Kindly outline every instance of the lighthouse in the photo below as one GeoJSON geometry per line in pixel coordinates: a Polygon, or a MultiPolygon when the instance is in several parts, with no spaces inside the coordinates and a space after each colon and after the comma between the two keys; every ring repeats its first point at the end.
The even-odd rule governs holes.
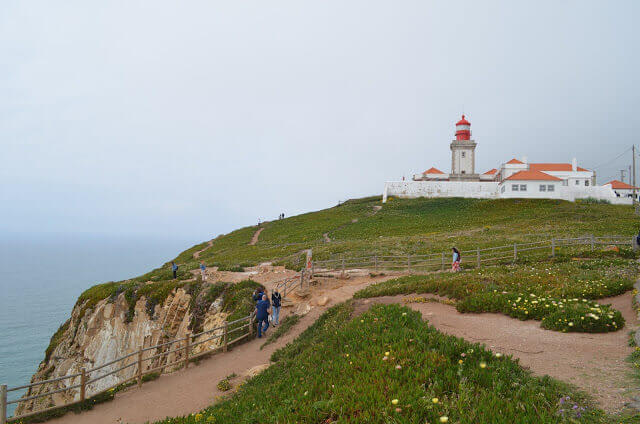
{"type": "Polygon", "coordinates": [[[455,139],[451,142],[450,147],[452,154],[452,161],[450,179],[452,181],[479,181],[479,175],[475,173],[475,152],[476,142],[471,139],[471,123],[466,119],[464,113],[461,118],[456,124],[455,139]]]}

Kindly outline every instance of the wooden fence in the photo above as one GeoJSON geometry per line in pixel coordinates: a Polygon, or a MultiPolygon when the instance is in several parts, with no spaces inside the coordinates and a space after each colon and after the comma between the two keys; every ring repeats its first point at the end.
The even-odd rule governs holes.
{"type": "MultiPolygon", "coordinates": [[[[92,393],[92,397],[124,384],[135,381],[140,387],[146,374],[161,372],[168,368],[181,366],[187,369],[190,360],[219,351],[226,351],[228,346],[253,335],[254,313],[250,315],[209,330],[153,346],[147,347],[88,370],[83,369],[78,373],[15,387],[0,386],[0,424],[4,424],[33,415],[83,402],[87,397],[87,387],[93,383],[134,366],[136,370],[134,375],[111,386],[92,393]],[[69,391],[79,389],[79,398],[69,403],[55,406],[7,419],[7,406],[13,404],[69,391]],[[58,383],[69,379],[70,385],[44,393],[8,400],[9,393],[52,383],[58,383]],[[191,351],[197,346],[218,338],[222,338],[221,344],[213,349],[206,349],[196,354],[191,351]],[[102,373],[98,371],[118,363],[118,368],[102,373]],[[239,335],[230,335],[246,328],[250,330],[239,335]],[[173,362],[159,363],[164,359],[168,361],[173,353],[173,362]],[[202,336],[209,336],[202,340],[193,341],[202,336]],[[165,350],[158,353],[150,352],[161,349],[165,350]],[[74,380],[79,378],[79,382],[74,384],[74,380]],[[153,364],[154,359],[158,365],[153,364]]],[[[311,270],[303,270],[300,275],[273,282],[283,297],[297,288],[302,288],[305,282],[315,272],[331,271],[363,268],[373,270],[406,270],[410,272],[445,270],[448,266],[452,255],[448,252],[430,254],[382,255],[377,254],[312,262],[311,270]]],[[[559,249],[589,246],[592,250],[601,245],[624,245],[633,247],[634,239],[628,236],[610,236],[598,237],[591,236],[572,238],[554,238],[549,240],[462,251],[461,256],[465,265],[479,267],[483,264],[498,263],[513,263],[523,256],[538,253],[554,256],[559,249]]]]}
{"type": "MultiPolygon", "coordinates": [[[[177,368],[187,368],[192,360],[221,351],[226,352],[229,346],[253,335],[255,317],[253,311],[250,315],[209,330],[149,347],[142,347],[136,351],[90,369],[82,369],[77,373],[15,387],[0,384],[0,424],[6,424],[23,418],[80,403],[90,398],[104,393],[119,386],[133,382],[139,387],[142,385],[144,376],[149,374],[177,368]],[[75,398],[71,402],[7,418],[7,406],[49,396],[63,392],[67,392],[75,398]],[[136,370],[133,376],[89,394],[88,390],[93,383],[132,367],[136,370]],[[52,383],[69,384],[60,388],[46,392],[9,400],[8,394],[26,389],[31,390],[36,387],[52,383]],[[221,339],[221,343],[213,348],[207,348],[195,354],[194,349],[198,346],[216,339],[221,339]],[[76,397],[77,392],[71,392],[77,389],[80,395],[76,397]],[[116,365],[115,369],[104,369],[116,365]],[[195,340],[204,336],[203,340],[195,340]]],[[[273,282],[283,296],[302,286],[302,275],[273,282]]]]}
{"type": "MultiPolygon", "coordinates": [[[[627,246],[633,247],[634,239],[628,236],[606,236],[598,237],[590,235],[585,237],[571,238],[555,238],[527,243],[518,243],[494,247],[461,251],[462,263],[467,267],[480,267],[484,264],[513,263],[524,256],[533,257],[537,254],[554,256],[559,249],[565,249],[589,246],[591,250],[595,250],[596,246],[608,245],[627,246]]],[[[326,260],[313,261],[313,272],[342,271],[353,269],[366,269],[375,271],[384,270],[405,270],[409,272],[422,272],[444,270],[451,266],[452,252],[443,252],[428,254],[382,255],[375,254],[326,260]]]]}

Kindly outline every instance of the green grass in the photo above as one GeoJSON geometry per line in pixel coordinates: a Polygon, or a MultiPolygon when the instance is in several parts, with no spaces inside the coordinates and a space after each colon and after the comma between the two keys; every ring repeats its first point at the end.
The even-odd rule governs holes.
{"type": "MultiPolygon", "coordinates": [[[[193,253],[206,247],[206,243],[199,244],[179,254],[174,260],[181,265],[180,272],[196,269],[200,260],[204,260],[207,266],[219,266],[222,270],[239,269],[271,260],[297,270],[302,264],[302,250],[313,248],[315,259],[326,259],[343,255],[357,256],[362,254],[397,255],[430,253],[448,250],[453,244],[464,250],[479,247],[491,247],[515,243],[521,243],[566,236],[636,234],[636,220],[631,207],[587,202],[567,202],[558,200],[514,199],[487,200],[454,198],[442,199],[393,199],[383,205],[378,196],[346,201],[339,206],[266,223],[257,244],[252,246],[247,245],[258,227],[245,227],[214,239],[211,246],[202,252],[199,259],[193,258],[193,253]],[[328,233],[332,243],[324,243],[322,233],[328,233]],[[373,215],[374,206],[383,206],[373,215]]],[[[161,267],[139,278],[164,280],[170,273],[170,261],[161,267]]]]}
{"type": "Polygon", "coordinates": [[[599,304],[592,300],[618,295],[631,290],[640,267],[635,260],[625,258],[630,254],[624,250],[619,253],[611,252],[606,254],[596,253],[597,259],[575,261],[568,257],[563,257],[525,264],[489,267],[456,273],[440,273],[401,277],[372,285],[356,293],[354,297],[361,298],[417,293],[433,293],[456,300],[456,308],[461,312],[499,312],[523,320],[530,319],[541,320],[544,328],[560,331],[591,332],[617,331],[624,326],[624,320],[619,311],[608,306],[599,304]]]}
{"type": "Polygon", "coordinates": [[[269,336],[265,342],[260,349],[264,348],[266,346],[275,342],[279,338],[284,335],[299,322],[300,316],[296,314],[292,314],[285,317],[273,331],[269,336]]]}
{"type": "Polygon", "coordinates": [[[468,343],[462,339],[442,334],[423,321],[419,313],[397,305],[376,305],[359,317],[351,319],[352,303],[345,303],[332,308],[294,342],[274,354],[275,364],[243,385],[237,392],[197,414],[159,421],[164,424],[235,423],[436,423],[446,416],[449,423],[600,423],[609,423],[621,418],[607,415],[592,405],[587,395],[563,383],[548,377],[535,377],[510,357],[489,351],[481,345],[468,343]],[[577,405],[578,417],[572,406],[577,405]]]}

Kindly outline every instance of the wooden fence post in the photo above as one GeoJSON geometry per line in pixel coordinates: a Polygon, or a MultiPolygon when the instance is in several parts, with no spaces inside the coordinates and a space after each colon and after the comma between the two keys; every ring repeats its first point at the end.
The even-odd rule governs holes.
{"type": "Polygon", "coordinates": [[[514,248],[513,252],[514,254],[513,261],[516,262],[517,260],[517,245],[518,244],[514,243],[514,248]]]}
{"type": "Polygon", "coordinates": [[[556,247],[555,242],[555,238],[552,238],[551,243],[551,250],[552,248],[551,255],[553,257],[555,257],[555,249],[556,247]]]}
{"type": "Polygon", "coordinates": [[[140,388],[142,384],[142,378],[143,374],[142,370],[143,362],[143,352],[142,348],[141,348],[138,353],[138,365],[137,382],[138,388],[140,388]]]}
{"type": "Polygon", "coordinates": [[[595,239],[593,234],[590,235],[591,251],[594,251],[595,247],[595,239]]]}
{"type": "Polygon", "coordinates": [[[342,259],[342,265],[341,263],[342,268],[342,272],[344,275],[345,269],[345,261],[343,256],[342,259]]]}
{"type": "Polygon", "coordinates": [[[80,383],[80,402],[84,402],[86,395],[86,372],[85,368],[81,368],[80,383]]]}
{"type": "Polygon", "coordinates": [[[223,336],[223,352],[227,352],[228,348],[228,323],[226,322],[224,323],[223,336]]]}
{"type": "Polygon", "coordinates": [[[374,270],[377,271],[378,269],[378,264],[377,255],[374,255],[374,270]]]}
{"type": "Polygon", "coordinates": [[[0,385],[0,424],[6,424],[7,420],[7,385],[2,384],[4,385],[0,385]]]}
{"type": "Polygon", "coordinates": [[[445,252],[442,252],[441,269],[443,272],[445,269],[445,252]]]}
{"type": "Polygon", "coordinates": [[[481,266],[481,257],[480,250],[481,249],[477,248],[477,267],[480,268],[481,266]]]}
{"type": "Polygon", "coordinates": [[[407,259],[408,272],[411,273],[411,256],[409,253],[407,259]]]}
{"type": "MultiPolygon", "coordinates": [[[[253,312],[252,312],[249,317],[249,337],[251,338],[253,335],[253,312]]],[[[286,291],[286,284],[285,286],[285,293],[286,291]]]]}
{"type": "Polygon", "coordinates": [[[189,360],[190,340],[190,336],[188,334],[185,339],[185,345],[184,349],[185,353],[184,366],[185,369],[188,368],[189,360]]]}

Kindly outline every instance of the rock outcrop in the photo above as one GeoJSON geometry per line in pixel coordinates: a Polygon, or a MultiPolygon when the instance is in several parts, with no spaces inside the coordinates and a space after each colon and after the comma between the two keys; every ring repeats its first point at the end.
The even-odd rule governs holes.
{"type": "MultiPolygon", "coordinates": [[[[153,346],[191,334],[189,327],[193,318],[190,308],[197,302],[192,302],[192,296],[183,288],[176,288],[160,303],[150,306],[144,296],[136,299],[133,314],[124,292],[100,301],[88,309],[85,302],[76,304],[69,320],[55,335],[46,357],[32,378],[31,383],[80,373],[82,368],[88,370],[102,365],[129,354],[133,354],[128,358],[87,374],[86,398],[108,388],[131,380],[137,373],[138,350],[153,346]],[[120,371],[116,369],[128,364],[132,365],[120,371]],[[108,375],[96,381],[91,380],[108,375]]],[[[16,415],[42,410],[48,407],[80,400],[80,388],[74,388],[46,397],[21,402],[16,411],[16,415]]],[[[223,325],[230,312],[222,310],[224,293],[220,292],[215,300],[208,299],[204,315],[199,314],[202,330],[206,331],[223,325]]],[[[156,369],[161,372],[171,372],[171,367],[161,367],[180,359],[184,353],[181,349],[175,352],[142,362],[144,371],[156,369]]],[[[26,393],[25,397],[73,386],[80,383],[80,375],[76,377],[34,387],[26,393]]],[[[216,338],[193,347],[193,355],[221,345],[222,338],[216,338]]],[[[145,351],[142,358],[151,358],[161,353],[176,349],[180,345],[174,344],[145,351]]],[[[195,339],[192,343],[211,337],[211,333],[195,339]]],[[[222,334],[222,328],[217,333],[222,334]]]]}

